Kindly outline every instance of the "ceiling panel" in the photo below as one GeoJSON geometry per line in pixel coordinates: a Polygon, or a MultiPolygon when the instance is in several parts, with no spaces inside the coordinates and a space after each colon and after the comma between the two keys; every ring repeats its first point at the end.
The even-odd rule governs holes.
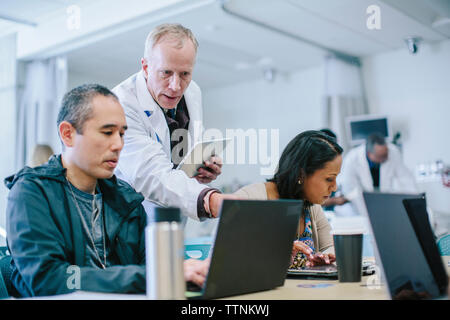
{"type": "MultiPolygon", "coordinates": [[[[282,73],[287,73],[315,65],[320,65],[326,52],[274,33],[262,32],[260,28],[238,20],[224,13],[217,2],[207,6],[172,17],[169,21],[181,23],[193,31],[199,42],[199,46],[194,78],[203,88],[209,88],[262,78],[265,69],[273,68],[282,73]]],[[[149,31],[157,24],[164,21],[159,21],[154,24],[143,27],[74,51],[68,54],[70,69],[74,72],[87,74],[93,70],[102,74],[112,73],[109,77],[121,80],[139,69],[139,61],[143,53],[145,39],[149,31]],[[92,60],[98,61],[102,61],[95,64],[92,60]]]]}
{"type": "MultiPolygon", "coordinates": [[[[118,82],[138,70],[147,34],[153,27],[162,22],[178,22],[192,29],[200,44],[194,76],[195,80],[205,89],[239,83],[263,78],[264,70],[270,68],[286,74],[321,64],[328,53],[323,47],[361,57],[406,47],[403,38],[408,35],[420,35],[427,41],[437,41],[445,39],[444,35],[399,8],[391,6],[388,0],[323,0],[319,1],[307,0],[228,0],[225,5],[241,14],[287,32],[296,36],[291,37],[248,22],[223,12],[219,1],[152,23],[68,53],[70,69],[75,72],[88,74],[93,72],[118,82]],[[380,5],[381,10],[382,30],[369,30],[366,26],[366,8],[372,4],[380,5]],[[304,38],[309,41],[318,43],[322,48],[299,41],[295,38],[304,38]]],[[[420,2],[421,6],[426,0],[411,0],[420,2]]],[[[421,11],[417,5],[414,10],[421,11]]],[[[424,9],[423,20],[427,14],[424,9]]]]}
{"type": "Polygon", "coordinates": [[[61,14],[66,14],[66,8],[70,5],[78,5],[89,0],[0,0],[0,36],[3,35],[14,32],[19,32],[24,28],[33,28],[61,14]]]}
{"type": "Polygon", "coordinates": [[[383,2],[422,24],[448,38],[450,38],[450,1],[446,0],[426,0],[428,1],[420,0],[381,0],[383,2]]]}
{"type": "Polygon", "coordinates": [[[364,56],[398,48],[404,45],[403,39],[407,36],[412,35],[420,36],[427,41],[437,41],[445,39],[440,33],[424,25],[400,11],[391,7],[380,1],[368,0],[323,1],[287,0],[249,0],[245,1],[231,0],[226,3],[233,11],[272,26],[295,34],[306,39],[342,52],[358,56],[364,56]],[[368,15],[366,11],[367,7],[374,4],[379,5],[381,12],[381,30],[369,30],[366,25],[368,15]]]}
{"type": "Polygon", "coordinates": [[[7,0],[0,2],[0,13],[3,14],[15,17],[32,21],[36,21],[36,18],[46,13],[51,12],[60,8],[62,4],[55,1],[37,0],[33,1],[27,0],[7,0]]]}

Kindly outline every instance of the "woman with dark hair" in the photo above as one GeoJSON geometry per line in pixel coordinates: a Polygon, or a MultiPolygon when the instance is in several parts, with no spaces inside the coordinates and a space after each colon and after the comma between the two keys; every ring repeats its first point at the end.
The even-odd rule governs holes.
{"type": "Polygon", "coordinates": [[[278,168],[273,178],[264,183],[257,183],[243,187],[235,193],[241,198],[248,199],[272,200],[283,199],[301,199],[305,202],[293,248],[293,253],[290,268],[300,268],[304,266],[310,266],[330,263],[335,261],[334,249],[330,226],[323,212],[322,207],[323,202],[328,199],[331,193],[336,190],[336,179],[341,167],[343,150],[337,143],[335,139],[322,132],[310,130],[299,134],[286,146],[280,158],[278,168]]]}

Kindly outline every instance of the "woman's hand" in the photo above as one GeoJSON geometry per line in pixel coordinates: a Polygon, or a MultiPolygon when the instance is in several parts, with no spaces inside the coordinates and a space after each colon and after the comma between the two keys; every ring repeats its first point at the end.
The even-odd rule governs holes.
{"type": "Polygon", "coordinates": [[[293,242],[293,246],[291,258],[291,264],[292,264],[294,259],[296,256],[298,252],[302,252],[308,259],[308,260],[313,259],[313,254],[312,256],[313,251],[308,245],[301,241],[297,240],[293,242]]]}
{"type": "Polygon", "coordinates": [[[330,264],[336,260],[336,258],[334,254],[324,254],[319,252],[319,253],[310,256],[312,256],[311,259],[308,255],[308,261],[306,262],[306,266],[310,267],[312,266],[325,265],[330,264]]]}

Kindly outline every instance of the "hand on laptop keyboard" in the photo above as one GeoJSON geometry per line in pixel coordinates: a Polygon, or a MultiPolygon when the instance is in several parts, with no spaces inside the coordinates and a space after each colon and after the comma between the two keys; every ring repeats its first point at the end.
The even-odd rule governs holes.
{"type": "Polygon", "coordinates": [[[186,281],[194,283],[200,286],[202,286],[206,278],[209,269],[210,257],[204,260],[190,259],[184,261],[184,277],[186,281]]]}
{"type": "Polygon", "coordinates": [[[319,252],[319,253],[314,254],[312,259],[309,259],[306,264],[309,267],[313,266],[330,264],[336,260],[336,258],[334,254],[324,254],[319,252]]]}
{"type": "Polygon", "coordinates": [[[198,285],[191,281],[187,281],[189,282],[186,282],[186,291],[193,292],[200,292],[202,289],[202,287],[198,285]]]}

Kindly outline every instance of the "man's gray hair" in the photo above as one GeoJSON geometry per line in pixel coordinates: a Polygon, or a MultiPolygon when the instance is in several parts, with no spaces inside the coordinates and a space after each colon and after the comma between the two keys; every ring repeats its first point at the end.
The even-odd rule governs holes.
{"type": "Polygon", "coordinates": [[[374,149],[375,145],[379,145],[381,146],[386,145],[386,142],[384,136],[379,133],[373,133],[371,134],[370,134],[366,141],[366,152],[374,153],[374,149]]]}
{"type": "Polygon", "coordinates": [[[57,122],[58,128],[62,121],[70,122],[75,129],[76,129],[77,133],[82,134],[84,124],[92,115],[92,101],[95,96],[100,95],[107,97],[111,97],[119,101],[116,95],[107,88],[97,84],[84,84],[71,90],[64,95],[61,108],[58,115],[57,122]]]}
{"type": "Polygon", "coordinates": [[[169,38],[172,40],[176,40],[176,48],[180,48],[184,46],[184,41],[187,39],[191,40],[194,45],[196,52],[198,47],[198,42],[195,37],[191,30],[185,27],[180,24],[175,24],[165,23],[167,24],[162,24],[153,29],[148,35],[145,43],[144,56],[145,60],[149,58],[151,51],[157,43],[158,44],[163,38],[169,38]]]}

